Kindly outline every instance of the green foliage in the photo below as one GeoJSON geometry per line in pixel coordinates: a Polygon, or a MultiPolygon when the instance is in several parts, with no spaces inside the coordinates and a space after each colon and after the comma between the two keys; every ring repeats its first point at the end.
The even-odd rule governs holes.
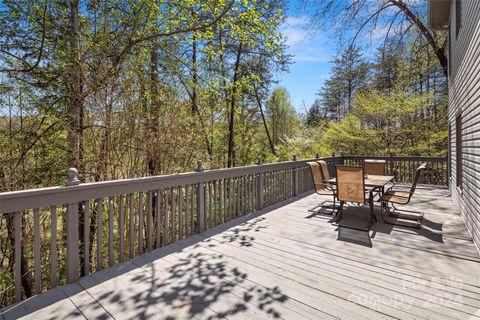
{"type": "Polygon", "coordinates": [[[408,93],[398,90],[391,92],[379,92],[374,90],[357,94],[354,110],[338,123],[332,123],[326,131],[322,142],[331,147],[332,151],[347,154],[372,155],[443,155],[446,149],[447,132],[445,128],[438,127],[433,119],[425,117],[431,107],[432,95],[408,93]]]}

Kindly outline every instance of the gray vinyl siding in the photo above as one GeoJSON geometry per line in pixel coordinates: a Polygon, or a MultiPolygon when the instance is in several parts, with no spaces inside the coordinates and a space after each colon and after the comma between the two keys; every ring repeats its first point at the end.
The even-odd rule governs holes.
{"type": "Polygon", "coordinates": [[[451,154],[450,161],[451,169],[450,188],[453,199],[465,222],[467,228],[471,234],[476,246],[480,249],[480,1],[474,0],[462,0],[462,25],[457,38],[456,33],[456,13],[455,6],[457,1],[453,1],[450,10],[450,46],[451,57],[449,75],[449,122],[451,126],[451,154]],[[456,118],[460,113],[462,118],[462,171],[463,175],[461,188],[457,187],[456,180],[456,161],[457,157],[456,146],[456,118]]]}

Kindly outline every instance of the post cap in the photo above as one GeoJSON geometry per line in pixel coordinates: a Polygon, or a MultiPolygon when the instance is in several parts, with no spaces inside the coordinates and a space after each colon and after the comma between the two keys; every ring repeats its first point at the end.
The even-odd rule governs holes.
{"type": "Polygon", "coordinates": [[[72,167],[68,169],[68,178],[64,185],[69,186],[78,185],[80,184],[80,180],[78,178],[78,171],[77,169],[72,167]]]}
{"type": "Polygon", "coordinates": [[[195,171],[200,172],[204,171],[203,165],[203,161],[202,160],[198,160],[197,163],[197,169],[196,167],[195,171]]]}

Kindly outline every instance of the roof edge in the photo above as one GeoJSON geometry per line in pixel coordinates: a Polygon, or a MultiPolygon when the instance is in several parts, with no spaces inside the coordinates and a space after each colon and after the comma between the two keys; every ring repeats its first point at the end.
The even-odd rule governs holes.
{"type": "Polygon", "coordinates": [[[451,0],[429,0],[428,3],[429,23],[429,27],[433,30],[443,30],[448,29],[450,12],[451,0]]]}

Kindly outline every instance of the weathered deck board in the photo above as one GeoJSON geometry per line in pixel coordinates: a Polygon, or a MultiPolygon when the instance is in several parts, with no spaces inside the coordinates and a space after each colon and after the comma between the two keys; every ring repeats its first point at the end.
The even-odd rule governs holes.
{"type": "MultiPolygon", "coordinates": [[[[419,188],[408,210],[424,212],[425,216],[424,228],[417,230],[378,223],[370,233],[371,239],[364,232],[351,230],[332,225],[328,215],[312,213],[308,211],[327,198],[314,195],[292,200],[249,216],[240,218],[186,239],[81,279],[78,283],[59,287],[4,310],[2,318],[54,319],[58,318],[117,319],[149,318],[158,319],[276,319],[480,319],[480,257],[445,189],[419,188]]],[[[345,213],[345,220],[361,224],[367,215],[365,209],[350,206],[345,213]]]]}

